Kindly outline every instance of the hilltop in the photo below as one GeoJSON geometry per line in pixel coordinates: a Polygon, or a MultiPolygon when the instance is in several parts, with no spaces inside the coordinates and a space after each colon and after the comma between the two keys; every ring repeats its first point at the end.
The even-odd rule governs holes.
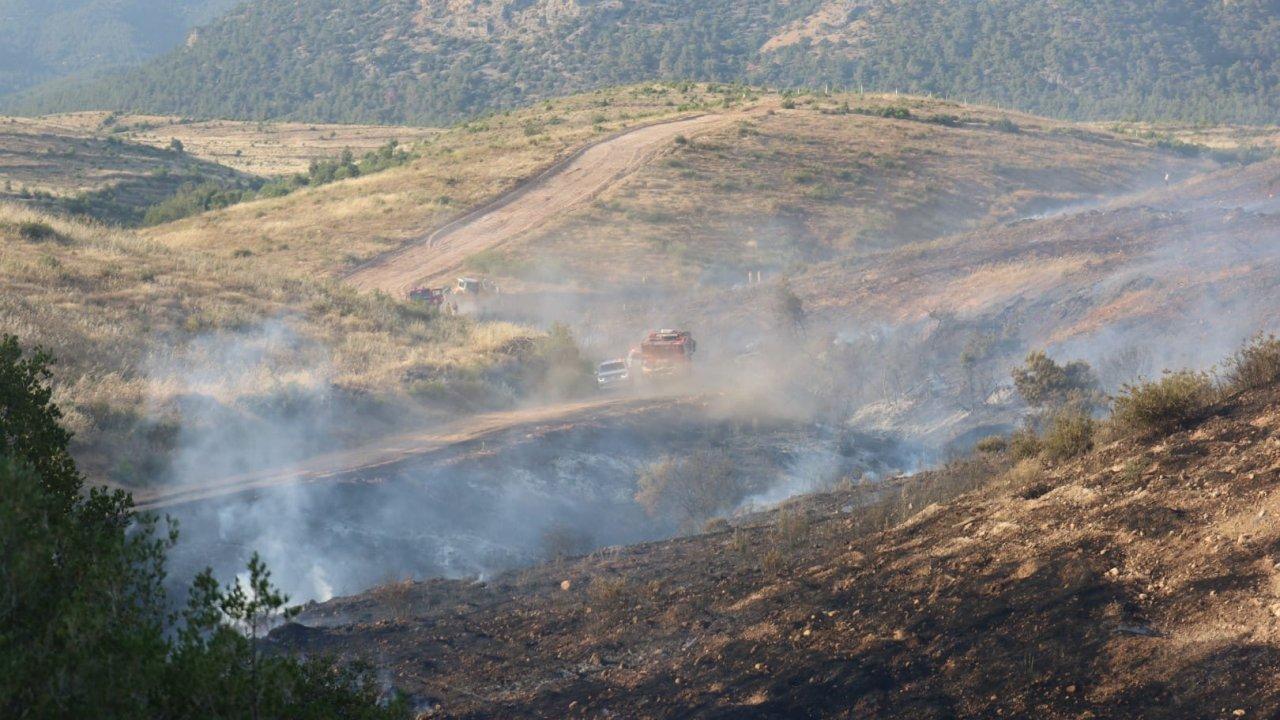
{"type": "Polygon", "coordinates": [[[1280,572],[1275,553],[1280,537],[1272,517],[1280,506],[1273,435],[1280,426],[1280,401],[1271,364],[1263,388],[1230,391],[1223,400],[1194,408],[1183,425],[1155,432],[1120,424],[1099,429],[1091,453],[1055,461],[990,442],[988,449],[921,475],[794,499],[779,509],[710,524],[703,533],[664,542],[617,548],[478,581],[405,581],[307,608],[298,622],[271,633],[276,647],[369,659],[432,717],[902,717],[1272,717],[1280,708],[1273,677],[1280,664],[1274,645],[1280,626],[1280,572]]]}
{"type": "Polygon", "coordinates": [[[922,0],[846,3],[833,0],[715,0],[693,3],[647,0],[627,3],[494,0],[465,4],[403,0],[286,0],[247,3],[192,33],[181,46],[142,67],[97,81],[55,84],[13,99],[11,106],[26,112],[111,109],[205,117],[439,124],[534,101],[614,84],[654,80],[692,80],[911,92],[1002,104],[1055,116],[1268,122],[1276,115],[1279,77],[1274,9],[1264,0],[1224,3],[1207,0],[1035,3],[1001,0],[962,3],[922,0]]]}

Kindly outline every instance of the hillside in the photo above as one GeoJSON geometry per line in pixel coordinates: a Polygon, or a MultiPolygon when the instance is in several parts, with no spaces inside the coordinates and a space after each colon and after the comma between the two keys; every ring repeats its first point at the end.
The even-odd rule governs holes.
{"type": "Polygon", "coordinates": [[[306,174],[313,163],[334,163],[346,150],[359,157],[395,141],[410,149],[416,141],[434,136],[437,130],[399,126],[315,125],[225,121],[196,122],[176,117],[119,115],[102,111],[35,117],[0,117],[0,200],[43,210],[88,217],[115,224],[133,225],[145,222],[147,210],[193,188],[211,188],[230,193],[246,192],[250,196],[263,185],[284,175],[306,174]]]}
{"type": "Polygon", "coordinates": [[[1116,718],[1273,717],[1280,709],[1277,687],[1280,578],[1274,553],[1280,538],[1273,516],[1280,506],[1273,435],[1280,426],[1280,397],[1274,385],[1232,396],[1168,435],[1104,428],[1093,451],[1075,460],[1014,459],[1008,451],[990,450],[918,476],[795,499],[777,510],[712,524],[702,535],[613,549],[486,579],[390,583],[364,594],[308,607],[297,623],[272,632],[275,647],[367,658],[432,718],[552,717],[723,718],[834,717],[939,718],[961,717],[1116,718]]]}
{"type": "Polygon", "coordinates": [[[433,137],[412,166],[279,198],[244,204],[155,229],[150,237],[175,247],[215,246],[263,253],[322,272],[342,274],[384,254],[423,244],[431,233],[470,210],[498,200],[585,145],[673,118],[703,116],[697,125],[649,152],[645,162],[533,224],[519,224],[480,244],[450,266],[501,279],[507,285],[583,290],[631,288],[654,276],[666,287],[732,284],[749,268],[775,276],[803,264],[861,249],[889,247],[1082,203],[1146,186],[1169,173],[1176,179],[1217,166],[1212,160],[1156,147],[1156,140],[982,107],[908,97],[849,94],[790,97],[728,86],[689,84],[650,84],[607,89],[523,108],[452,128],[433,137]]]}
{"type": "Polygon", "coordinates": [[[177,47],[190,28],[207,22],[237,4],[237,0],[56,0],[0,0],[0,23],[6,31],[0,35],[0,96],[43,82],[68,76],[98,74],[105,70],[134,65],[177,47]]]}
{"type": "Polygon", "coordinates": [[[167,479],[269,468],[410,426],[439,421],[461,411],[508,406],[526,394],[544,389],[540,373],[548,350],[539,331],[499,322],[482,322],[439,314],[382,296],[361,295],[338,283],[304,276],[249,254],[178,251],[141,238],[132,232],[46,216],[26,209],[0,203],[0,333],[13,333],[30,345],[44,347],[57,358],[58,400],[76,437],[76,457],[92,479],[134,487],[167,479]]]}
{"type": "Polygon", "coordinates": [[[1185,157],[1110,131],[1087,131],[1072,124],[979,106],[892,95],[856,94],[783,98],[766,94],[753,111],[670,147],[666,156],[601,194],[596,202],[470,259],[469,268],[478,272],[534,282],[570,278],[569,284],[586,289],[656,282],[668,287],[735,285],[751,270],[773,279],[833,258],[881,250],[1084,205],[1157,182],[1167,174],[1176,180],[1215,166],[1208,158],[1185,157]]]}
{"type": "Polygon", "coordinates": [[[101,81],[58,84],[15,99],[11,106],[29,112],[108,108],[192,116],[438,124],[540,99],[627,82],[682,79],[925,93],[1012,106],[1044,114],[1082,118],[1168,118],[1268,122],[1275,118],[1280,77],[1280,23],[1267,0],[1224,3],[1204,0],[1038,3],[1003,0],[958,3],[927,0],[846,3],[835,0],[714,0],[692,3],[658,0],[624,3],[577,0],[485,0],[473,3],[355,0],[282,0],[246,4],[193,33],[185,44],[146,66],[101,81]]]}

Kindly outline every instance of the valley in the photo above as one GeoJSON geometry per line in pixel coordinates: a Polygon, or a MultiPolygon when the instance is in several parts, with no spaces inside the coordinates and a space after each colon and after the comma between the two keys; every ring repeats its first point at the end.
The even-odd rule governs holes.
{"type": "MultiPolygon", "coordinates": [[[[981,440],[1016,435],[1034,413],[1009,378],[1032,349],[1088,362],[1100,393],[1115,396],[1169,368],[1210,369],[1256,333],[1275,329],[1280,161],[1251,156],[1267,128],[1218,137],[1216,150],[1121,125],[1088,125],[923,97],[853,93],[780,93],[734,86],[653,83],[598,91],[436,129],[173,122],[184,151],[157,149],[168,129],[145,118],[118,118],[129,151],[171,162],[208,163],[225,173],[296,172],[339,147],[376,148],[399,136],[413,152],[393,166],[138,228],[104,226],[28,203],[0,205],[0,328],[50,349],[75,456],[93,482],[130,491],[138,509],[177,518],[183,533],[170,559],[178,583],[205,566],[230,576],[257,552],[304,613],[274,633],[267,647],[371,660],[420,711],[455,717],[602,715],[633,701],[649,716],[787,715],[841,692],[861,711],[905,717],[1044,709],[1048,718],[1116,702],[1130,709],[1139,689],[1098,679],[1110,666],[1061,665],[1061,642],[1110,650],[1123,631],[1093,633],[1046,616],[1031,596],[1069,574],[1106,571],[1043,558],[1089,551],[1130,527],[1108,515],[1081,532],[1049,496],[1126,502],[1096,479],[1140,456],[1160,465],[1165,450],[1119,434],[1065,465],[975,450],[981,440]],[[998,656],[951,607],[982,595],[973,578],[989,578],[1028,619],[1021,636],[1049,626],[1031,672],[1004,663],[988,683],[939,665],[912,671],[915,654],[998,656]],[[681,381],[600,395],[591,370],[658,326],[689,329],[700,344],[693,372],[681,381]],[[438,308],[408,299],[417,285],[447,286],[463,274],[483,278],[492,291],[438,308]],[[1024,557],[998,538],[1030,526],[1057,528],[1024,557]],[[893,609],[925,596],[916,616],[893,609]]],[[[1155,627],[1124,589],[1080,579],[1080,613],[1105,627],[1155,627]]],[[[29,124],[94,147],[103,120],[46,118],[29,124]]],[[[1234,399],[1221,410],[1269,423],[1270,400],[1234,399]]],[[[14,164],[70,188],[79,171],[14,164]]],[[[1163,656],[1134,656],[1169,673],[1185,672],[1163,656]]],[[[1187,633],[1168,614],[1161,633],[1187,633]]]]}
{"type": "Polygon", "coordinates": [[[1273,0],[974,0],[0,0],[0,718],[339,720],[1011,718],[1161,720],[1280,717],[1280,5],[1273,0]]]}

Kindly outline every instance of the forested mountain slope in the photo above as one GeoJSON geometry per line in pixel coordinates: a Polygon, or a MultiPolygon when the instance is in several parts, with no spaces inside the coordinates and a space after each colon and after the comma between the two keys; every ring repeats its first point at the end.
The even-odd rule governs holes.
{"type": "Polygon", "coordinates": [[[207,22],[236,4],[239,0],[0,0],[0,95],[59,77],[135,64],[178,46],[190,27],[207,22]]]}
{"type": "Polygon", "coordinates": [[[157,61],[108,81],[47,87],[18,99],[14,106],[27,112],[102,107],[193,115],[317,120],[438,123],[567,92],[644,79],[742,80],[781,86],[836,86],[933,94],[1014,105],[1025,110],[1072,117],[1166,117],[1246,121],[1271,121],[1280,105],[1280,19],[1271,0],[1207,0],[1074,0],[1052,3],[988,0],[960,3],[937,0],[706,0],[696,3],[656,0],[623,3],[601,0],[268,0],[247,4],[191,36],[187,43],[157,61]]]}

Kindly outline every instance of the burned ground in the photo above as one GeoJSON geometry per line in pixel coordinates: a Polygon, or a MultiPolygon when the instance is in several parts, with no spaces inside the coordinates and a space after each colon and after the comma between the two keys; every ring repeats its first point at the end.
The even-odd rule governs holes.
{"type": "Polygon", "coordinates": [[[1280,483],[1280,393],[1272,387],[1220,406],[1212,417],[1165,439],[1114,439],[1078,461],[1039,470],[988,455],[889,485],[888,499],[868,505],[865,487],[808,497],[702,535],[619,549],[499,576],[488,582],[443,581],[395,584],[307,609],[300,622],[274,632],[273,643],[311,653],[333,652],[370,659],[423,710],[444,717],[942,717],[965,716],[1106,717],[1273,716],[1280,708],[1276,685],[1280,604],[1280,483]]]}

